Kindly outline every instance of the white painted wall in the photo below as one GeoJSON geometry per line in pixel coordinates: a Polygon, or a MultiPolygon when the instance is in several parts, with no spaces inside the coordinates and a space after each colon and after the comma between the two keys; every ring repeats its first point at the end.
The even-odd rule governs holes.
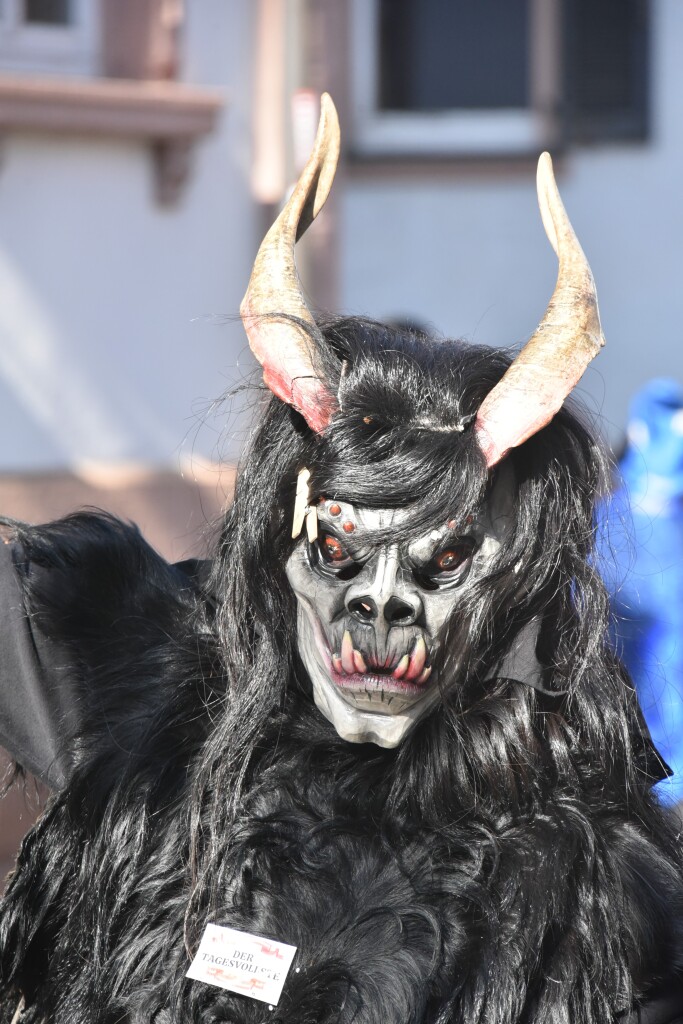
{"type": "Polygon", "coordinates": [[[236,314],[246,284],[258,232],[249,191],[252,0],[202,0],[189,6],[184,77],[190,82],[224,89],[227,101],[218,129],[195,149],[193,175],[178,207],[163,210],[154,201],[151,159],[143,143],[13,134],[3,139],[0,172],[0,471],[53,468],[95,460],[133,460],[177,464],[179,451],[217,456],[217,441],[229,455],[240,443],[215,433],[226,425],[221,417],[196,434],[201,411],[237,379],[246,341],[240,325],[211,317],[236,314]]]}
{"type": "MultiPolygon", "coordinates": [[[[494,345],[516,345],[526,340],[538,323],[554,285],[556,265],[537,211],[533,171],[527,169],[476,177],[463,170],[455,179],[350,183],[345,193],[342,294],[344,309],[380,317],[404,315],[428,322],[445,334],[494,345]]],[[[606,429],[616,441],[624,426],[629,395],[648,377],[665,374],[683,378],[683,66],[683,4],[678,0],[653,0],[652,77],[652,138],[648,144],[574,149],[558,168],[558,183],[569,213],[591,263],[597,283],[607,347],[586,374],[580,388],[592,411],[601,411],[606,429]]]]}
{"type": "MultiPolygon", "coordinates": [[[[13,134],[3,139],[0,166],[0,472],[75,466],[90,461],[132,460],[177,465],[180,452],[209,457],[237,454],[249,419],[215,416],[199,429],[210,402],[254,368],[240,324],[224,320],[236,315],[263,224],[249,192],[255,4],[250,0],[205,0],[189,4],[184,78],[224,89],[228,101],[217,131],[195,149],[195,171],[178,208],[162,209],[154,203],[151,162],[144,144],[13,134]]],[[[516,345],[527,339],[542,315],[555,280],[555,259],[542,231],[530,166],[510,171],[509,165],[477,176],[463,169],[454,178],[347,182],[340,208],[342,239],[341,308],[380,317],[405,315],[429,322],[444,333],[491,344],[516,345]]],[[[581,389],[593,410],[601,410],[614,439],[624,424],[629,395],[648,376],[665,373],[683,376],[679,337],[683,314],[683,62],[683,4],[678,0],[653,0],[652,81],[653,134],[649,144],[573,150],[557,169],[561,191],[596,275],[608,346],[586,375],[581,389]]]]}

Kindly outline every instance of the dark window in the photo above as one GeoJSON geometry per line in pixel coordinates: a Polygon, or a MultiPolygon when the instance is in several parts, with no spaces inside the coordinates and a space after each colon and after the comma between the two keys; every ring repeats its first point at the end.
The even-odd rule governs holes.
{"type": "Polygon", "coordinates": [[[648,0],[565,0],[565,29],[567,128],[571,138],[578,141],[598,141],[602,139],[643,139],[647,136],[648,30],[648,0]]]}
{"type": "Polygon", "coordinates": [[[380,18],[380,108],[384,110],[421,111],[459,109],[523,108],[529,103],[529,0],[379,0],[380,18]]]}
{"type": "MultiPolygon", "coordinates": [[[[376,0],[379,12],[379,48],[378,101],[380,110],[415,112],[525,108],[529,106],[532,52],[530,48],[532,7],[530,0],[376,0]]],[[[642,140],[648,136],[648,102],[649,0],[557,0],[561,14],[563,75],[561,105],[564,132],[569,141],[642,140]]]]}
{"type": "Polygon", "coordinates": [[[70,0],[24,0],[24,21],[29,24],[60,25],[67,25],[71,24],[70,9],[71,5],[70,0]]]}

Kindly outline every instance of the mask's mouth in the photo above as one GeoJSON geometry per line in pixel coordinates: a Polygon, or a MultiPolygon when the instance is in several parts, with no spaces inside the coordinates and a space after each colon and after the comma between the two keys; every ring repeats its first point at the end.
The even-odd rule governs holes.
{"type": "Polygon", "coordinates": [[[427,684],[433,671],[426,642],[422,635],[410,638],[407,649],[391,651],[382,657],[356,646],[349,630],[344,631],[338,652],[334,654],[317,615],[308,617],[314,627],[314,634],[319,653],[326,667],[330,680],[343,698],[354,706],[387,714],[399,713],[421,700],[431,688],[427,684]]]}
{"type": "Polygon", "coordinates": [[[339,636],[338,629],[329,640],[311,600],[301,599],[299,623],[299,651],[312,683],[315,703],[343,739],[355,742],[372,742],[384,747],[394,747],[438,697],[431,662],[436,649],[428,648],[428,640],[418,629],[399,630],[379,649],[375,646],[380,640],[372,630],[353,630],[365,636],[365,643],[354,642],[351,632],[353,623],[339,636]]]}
{"type": "Polygon", "coordinates": [[[425,685],[432,672],[432,666],[428,662],[428,653],[425,641],[421,635],[416,638],[409,649],[387,655],[382,662],[375,654],[365,653],[355,646],[348,628],[342,636],[340,653],[330,655],[330,674],[334,684],[343,689],[376,692],[382,702],[391,700],[393,694],[409,695],[420,697],[425,693],[425,685]]]}

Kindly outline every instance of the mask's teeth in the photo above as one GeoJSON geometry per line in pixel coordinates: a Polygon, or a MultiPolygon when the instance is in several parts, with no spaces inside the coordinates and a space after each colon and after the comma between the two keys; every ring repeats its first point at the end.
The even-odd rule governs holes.
{"type": "Polygon", "coordinates": [[[354,660],[354,650],[353,643],[350,632],[346,630],[342,638],[341,655],[341,660],[344,671],[350,675],[354,674],[356,671],[354,660]]]}
{"type": "Polygon", "coordinates": [[[407,654],[402,657],[393,671],[392,676],[397,679],[401,679],[405,674],[408,668],[410,660],[407,654]]]}
{"type": "Polygon", "coordinates": [[[426,682],[430,675],[432,671],[432,666],[427,666],[420,675],[415,681],[416,685],[420,685],[426,682]]]}
{"type": "Polygon", "coordinates": [[[365,674],[367,671],[367,666],[362,655],[360,651],[353,649],[353,657],[355,669],[357,673],[361,674],[365,674]]]}
{"type": "Polygon", "coordinates": [[[416,642],[410,657],[410,664],[405,676],[406,680],[415,680],[422,672],[425,666],[427,651],[424,639],[421,635],[416,642]]]}
{"type": "Polygon", "coordinates": [[[340,656],[335,654],[331,659],[333,667],[336,673],[340,675],[344,674],[343,669],[342,662],[340,656]]]}

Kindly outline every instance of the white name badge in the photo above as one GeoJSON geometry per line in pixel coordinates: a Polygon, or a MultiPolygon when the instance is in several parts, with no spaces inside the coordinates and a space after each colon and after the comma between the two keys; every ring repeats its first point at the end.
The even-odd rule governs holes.
{"type": "Polygon", "coordinates": [[[273,1005],[277,1005],[297,947],[233,929],[212,924],[208,924],[187,975],[191,979],[202,981],[273,1005]]]}

